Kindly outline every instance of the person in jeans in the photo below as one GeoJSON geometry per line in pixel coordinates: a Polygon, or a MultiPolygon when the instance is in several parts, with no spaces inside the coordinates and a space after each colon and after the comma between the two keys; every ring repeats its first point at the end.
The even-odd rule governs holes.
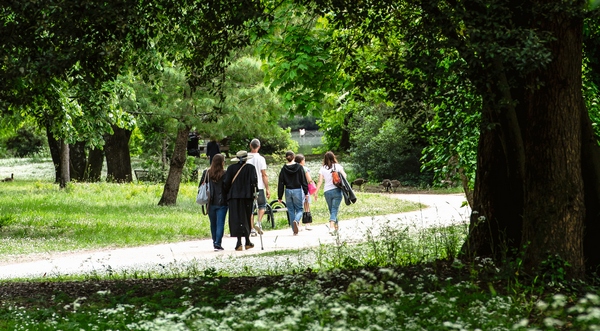
{"type": "Polygon", "coordinates": [[[258,153],[261,145],[259,139],[254,138],[250,143],[251,152],[247,154],[253,157],[246,162],[254,165],[257,172],[258,182],[258,191],[257,202],[258,208],[257,215],[258,217],[257,222],[254,222],[254,213],[251,217],[251,225],[259,234],[263,235],[262,224],[262,219],[265,213],[267,203],[267,199],[270,199],[270,193],[268,184],[267,165],[265,158],[258,153]]]}
{"type": "MultiPolygon", "coordinates": [[[[329,228],[332,235],[336,235],[339,229],[338,222],[338,216],[339,207],[343,198],[342,189],[333,184],[332,175],[333,170],[340,172],[345,177],[347,177],[343,167],[338,162],[333,152],[329,151],[324,154],[323,166],[319,169],[319,177],[317,187],[317,193],[324,182],[324,195],[329,211],[329,220],[330,224],[329,228]]],[[[315,192],[315,201],[318,195],[315,192]]]]}
{"type": "Polygon", "coordinates": [[[222,239],[224,234],[225,220],[228,209],[228,206],[226,197],[223,193],[223,181],[225,173],[225,160],[223,154],[217,154],[213,156],[213,162],[207,170],[203,172],[203,173],[200,183],[203,183],[208,172],[209,184],[209,193],[210,197],[208,207],[208,215],[210,223],[210,227],[214,250],[216,251],[225,250],[222,246],[222,239]]]}
{"type": "Polygon", "coordinates": [[[281,202],[285,191],[286,205],[294,235],[298,235],[299,226],[303,213],[303,203],[305,199],[308,200],[308,184],[303,166],[295,162],[295,153],[289,150],[286,154],[287,163],[282,168],[279,175],[278,186],[278,201],[281,202]]]}

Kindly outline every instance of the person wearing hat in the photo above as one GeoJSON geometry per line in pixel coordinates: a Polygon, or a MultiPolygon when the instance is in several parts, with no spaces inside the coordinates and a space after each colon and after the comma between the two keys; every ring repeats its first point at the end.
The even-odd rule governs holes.
{"type": "Polygon", "coordinates": [[[303,166],[295,162],[295,153],[287,150],[286,155],[287,164],[283,166],[281,172],[280,170],[278,185],[278,201],[281,202],[285,191],[286,205],[294,235],[298,235],[299,225],[302,218],[304,209],[303,208],[304,201],[309,199],[308,184],[303,166]]]}
{"type": "Polygon", "coordinates": [[[229,225],[231,237],[237,237],[237,242],[234,250],[242,251],[244,246],[246,250],[253,248],[254,244],[249,241],[251,226],[250,221],[252,213],[253,204],[256,194],[258,181],[256,171],[254,165],[245,162],[253,157],[245,151],[238,151],[235,158],[230,161],[237,163],[232,164],[227,168],[223,185],[223,189],[227,197],[229,208],[229,225]],[[245,237],[245,244],[243,247],[241,237],[245,237]]]}

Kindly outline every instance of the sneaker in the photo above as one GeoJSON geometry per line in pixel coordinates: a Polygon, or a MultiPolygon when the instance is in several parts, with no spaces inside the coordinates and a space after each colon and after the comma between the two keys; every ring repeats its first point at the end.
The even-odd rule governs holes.
{"type": "Polygon", "coordinates": [[[214,246],[214,247],[215,252],[216,251],[221,251],[225,249],[221,246],[217,245],[214,246]]]}
{"type": "Polygon", "coordinates": [[[249,242],[250,243],[246,243],[245,248],[247,250],[253,248],[254,248],[254,244],[249,242]]]}
{"type": "Polygon", "coordinates": [[[262,229],[262,223],[260,222],[258,222],[254,224],[254,228],[258,234],[263,235],[264,233],[262,229]]]}
{"type": "Polygon", "coordinates": [[[297,235],[299,230],[298,223],[297,221],[293,221],[292,224],[293,231],[294,235],[297,235]]]}
{"type": "Polygon", "coordinates": [[[306,225],[305,228],[305,230],[310,231],[313,229],[308,226],[310,225],[306,225]]]}
{"type": "Polygon", "coordinates": [[[254,237],[258,236],[257,235],[257,231],[256,233],[255,229],[252,229],[250,235],[254,237]]]}

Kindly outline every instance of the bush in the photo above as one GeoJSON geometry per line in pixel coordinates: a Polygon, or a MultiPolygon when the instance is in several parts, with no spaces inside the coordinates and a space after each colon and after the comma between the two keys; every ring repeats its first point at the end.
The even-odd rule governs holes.
{"type": "Polygon", "coordinates": [[[410,131],[411,123],[394,116],[389,116],[392,107],[384,106],[366,107],[356,112],[351,125],[351,133],[352,147],[350,152],[354,165],[354,170],[357,176],[364,177],[371,181],[380,181],[384,179],[397,179],[405,185],[420,186],[426,186],[431,184],[431,174],[421,172],[421,165],[420,158],[423,145],[415,134],[410,131]]]}
{"type": "Polygon", "coordinates": [[[31,156],[39,152],[44,146],[44,139],[38,135],[33,127],[25,126],[18,129],[16,136],[10,137],[6,140],[6,147],[8,151],[12,152],[16,156],[20,157],[31,156]]]}

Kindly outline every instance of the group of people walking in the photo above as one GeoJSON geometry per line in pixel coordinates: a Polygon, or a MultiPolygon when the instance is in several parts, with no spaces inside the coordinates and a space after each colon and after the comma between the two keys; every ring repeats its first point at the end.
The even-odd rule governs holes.
{"type": "MultiPolygon", "coordinates": [[[[228,223],[231,237],[237,237],[235,250],[252,249],[255,245],[249,240],[253,228],[258,234],[263,235],[262,222],[268,200],[271,196],[268,183],[267,166],[265,158],[259,154],[260,142],[257,138],[250,141],[250,152],[242,151],[237,152],[232,164],[225,169],[225,157],[221,154],[211,155],[210,167],[203,172],[200,183],[207,181],[209,188],[209,197],[208,213],[213,246],[215,251],[223,250],[222,241],[224,234],[226,214],[229,213],[228,223]],[[254,220],[254,209],[257,209],[257,221],[254,220]]],[[[325,153],[323,164],[319,172],[318,184],[314,184],[309,169],[305,167],[305,159],[303,155],[288,151],[285,156],[287,161],[279,173],[277,192],[277,199],[282,203],[284,196],[292,230],[294,235],[298,234],[304,212],[309,210],[311,200],[309,189],[309,184],[315,189],[312,195],[315,200],[320,187],[324,186],[324,195],[329,211],[330,232],[336,235],[338,228],[337,216],[342,197],[342,190],[337,186],[333,184],[331,172],[334,169],[346,176],[343,167],[339,165],[335,156],[332,152],[325,153]]],[[[306,229],[310,230],[307,224],[306,229]]]]}

